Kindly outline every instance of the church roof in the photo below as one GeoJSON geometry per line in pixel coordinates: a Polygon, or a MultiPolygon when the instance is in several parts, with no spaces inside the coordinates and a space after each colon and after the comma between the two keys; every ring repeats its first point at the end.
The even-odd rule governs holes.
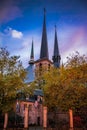
{"type": "Polygon", "coordinates": [[[54,66],[59,68],[60,66],[60,62],[61,58],[59,52],[58,41],[57,36],[56,25],[55,28],[55,32],[54,43],[54,47],[53,58],[52,56],[54,66]]]}
{"type": "Polygon", "coordinates": [[[32,42],[31,52],[29,64],[34,64],[34,50],[33,43],[33,39],[32,42]]]}
{"type": "Polygon", "coordinates": [[[29,83],[34,81],[35,79],[34,65],[34,52],[33,43],[33,39],[32,41],[31,52],[29,64],[27,68],[25,69],[27,73],[25,81],[25,83],[29,83]]]}
{"type": "Polygon", "coordinates": [[[42,37],[41,46],[40,55],[40,59],[45,58],[49,59],[48,50],[47,36],[46,27],[46,21],[45,12],[45,8],[44,11],[44,19],[43,26],[42,37]]]}
{"type": "Polygon", "coordinates": [[[59,50],[57,37],[56,25],[55,27],[55,33],[54,46],[54,54],[52,55],[57,56],[59,55],[59,50]]]}
{"type": "Polygon", "coordinates": [[[27,75],[25,81],[25,83],[29,83],[34,81],[35,79],[34,66],[35,65],[31,64],[25,69],[27,73],[27,75]]]}
{"type": "Polygon", "coordinates": [[[40,89],[35,89],[34,94],[34,95],[39,96],[43,96],[43,91],[40,89]]]}

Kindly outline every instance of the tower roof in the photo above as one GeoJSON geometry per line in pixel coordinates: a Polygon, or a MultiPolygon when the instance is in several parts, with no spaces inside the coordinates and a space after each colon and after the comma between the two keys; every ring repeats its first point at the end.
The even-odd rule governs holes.
{"type": "Polygon", "coordinates": [[[55,68],[56,67],[60,67],[60,63],[61,57],[60,57],[58,44],[57,36],[56,25],[55,28],[55,35],[54,42],[54,46],[53,59],[52,57],[55,68]]]}
{"type": "Polygon", "coordinates": [[[54,51],[53,55],[56,56],[60,55],[59,54],[59,50],[57,37],[56,24],[55,27],[55,33],[54,46],[54,51]]]}
{"type": "Polygon", "coordinates": [[[32,39],[31,52],[30,57],[29,66],[25,69],[27,73],[25,80],[25,83],[30,83],[30,82],[34,81],[35,77],[34,68],[34,52],[33,45],[33,41],[32,39]]]}
{"type": "Polygon", "coordinates": [[[29,64],[35,63],[34,62],[34,54],[33,43],[33,39],[32,42],[31,52],[29,64]]]}
{"type": "Polygon", "coordinates": [[[46,27],[46,17],[45,16],[46,12],[44,8],[44,17],[43,26],[42,37],[41,46],[40,55],[40,59],[45,58],[49,59],[48,50],[47,36],[46,27]]]}

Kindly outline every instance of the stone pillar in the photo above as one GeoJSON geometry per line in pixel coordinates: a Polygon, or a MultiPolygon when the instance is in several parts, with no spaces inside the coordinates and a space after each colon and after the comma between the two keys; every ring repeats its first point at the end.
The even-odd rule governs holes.
{"type": "Polygon", "coordinates": [[[8,121],[8,113],[5,113],[4,124],[4,129],[8,128],[7,127],[8,121]]]}
{"type": "Polygon", "coordinates": [[[47,128],[47,107],[45,105],[43,108],[43,128],[47,128]]]}
{"type": "Polygon", "coordinates": [[[69,110],[69,114],[70,120],[70,130],[74,130],[73,127],[73,112],[70,108],[69,110]]]}
{"type": "Polygon", "coordinates": [[[24,117],[24,128],[28,128],[28,120],[29,114],[28,107],[25,108],[24,117]]]}

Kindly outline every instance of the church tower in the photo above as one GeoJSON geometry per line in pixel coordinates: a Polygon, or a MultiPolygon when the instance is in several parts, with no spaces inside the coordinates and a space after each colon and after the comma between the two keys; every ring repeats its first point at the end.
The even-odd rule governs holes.
{"type": "Polygon", "coordinates": [[[32,42],[31,52],[29,64],[34,64],[34,54],[33,43],[33,39],[32,42]]]}
{"type": "Polygon", "coordinates": [[[45,17],[46,12],[44,8],[44,17],[43,26],[42,37],[41,46],[40,55],[40,59],[47,58],[45,59],[49,59],[48,48],[47,37],[46,24],[46,15],[45,17]]]}
{"type": "MultiPolygon", "coordinates": [[[[43,24],[42,37],[41,44],[40,55],[40,59],[36,61],[35,62],[35,70],[36,72],[38,69],[39,73],[39,77],[41,74],[42,70],[46,71],[50,69],[50,67],[52,64],[52,63],[49,59],[48,46],[47,37],[46,24],[46,15],[45,17],[46,13],[45,8],[44,10],[44,17],[43,24]]],[[[37,76],[37,72],[36,73],[36,78],[37,76]]]]}
{"type": "Polygon", "coordinates": [[[26,82],[27,84],[33,81],[34,81],[35,77],[34,68],[34,52],[33,43],[33,39],[32,41],[31,50],[29,63],[28,67],[26,69],[27,75],[25,80],[25,84],[26,82]]]}
{"type": "Polygon", "coordinates": [[[53,61],[54,67],[59,68],[60,67],[60,63],[61,57],[60,57],[58,43],[57,36],[56,25],[55,27],[55,31],[54,44],[54,50],[52,59],[53,61]]]}

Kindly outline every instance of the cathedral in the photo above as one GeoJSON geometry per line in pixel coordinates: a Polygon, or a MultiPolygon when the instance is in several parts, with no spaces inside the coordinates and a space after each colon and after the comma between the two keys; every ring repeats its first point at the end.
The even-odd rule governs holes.
{"type": "Polygon", "coordinates": [[[54,45],[54,50],[53,54],[52,61],[49,59],[48,46],[47,36],[46,25],[46,13],[44,9],[44,15],[43,24],[42,37],[41,42],[40,55],[39,59],[35,61],[34,58],[34,49],[33,40],[32,42],[31,53],[30,58],[29,65],[26,69],[27,72],[27,76],[25,81],[26,83],[30,83],[30,82],[34,81],[35,77],[39,76],[37,75],[38,74],[34,72],[36,72],[42,68],[46,68],[46,70],[49,70],[50,68],[50,66],[58,67],[59,69],[60,65],[61,56],[60,58],[60,56],[58,44],[57,33],[56,27],[55,25],[55,30],[54,45]]]}
{"type": "MultiPolygon", "coordinates": [[[[54,45],[54,49],[53,56],[52,58],[53,62],[49,59],[48,46],[47,38],[46,23],[46,18],[45,9],[44,12],[43,27],[42,34],[41,47],[40,51],[40,55],[39,59],[35,61],[34,58],[34,47],[33,42],[32,40],[31,52],[29,64],[27,68],[26,67],[27,75],[25,81],[26,84],[29,84],[35,80],[38,75],[38,74],[36,73],[38,69],[39,71],[43,68],[45,68],[45,71],[49,70],[51,66],[53,66],[57,68],[61,67],[60,66],[60,62],[61,58],[60,56],[58,44],[57,34],[56,25],[55,28],[54,45]]],[[[24,99],[19,101],[19,103],[17,100],[16,107],[16,111],[17,115],[20,115],[24,121],[24,115],[26,107],[30,108],[29,109],[29,114],[28,116],[29,120],[28,124],[34,125],[34,124],[38,125],[42,125],[43,121],[43,108],[42,101],[43,95],[43,91],[39,89],[36,89],[34,92],[34,96],[32,97],[28,97],[24,99]]],[[[40,72],[39,75],[40,77],[40,72]]]]}

